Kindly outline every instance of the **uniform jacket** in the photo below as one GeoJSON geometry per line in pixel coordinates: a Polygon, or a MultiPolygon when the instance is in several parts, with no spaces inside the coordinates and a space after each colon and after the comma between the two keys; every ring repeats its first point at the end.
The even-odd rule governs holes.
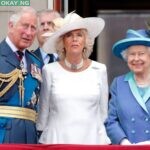
{"type": "Polygon", "coordinates": [[[126,75],[123,75],[116,78],[113,81],[110,89],[111,97],[109,104],[109,112],[108,117],[105,123],[107,133],[112,142],[112,144],[119,144],[123,138],[127,138],[131,143],[143,142],[142,141],[150,140],[150,92],[150,88],[144,96],[143,99],[140,95],[136,86],[135,82],[133,78],[133,74],[131,72],[126,75]]]}
{"type": "Polygon", "coordinates": [[[39,58],[42,64],[43,67],[44,63],[40,50],[39,46],[33,53],[39,58]]]}
{"type": "MultiPolygon", "coordinates": [[[[32,101],[34,96],[35,98],[38,93],[39,83],[39,81],[32,75],[31,70],[31,64],[32,64],[38,68],[41,68],[41,63],[37,57],[27,50],[26,49],[25,56],[27,63],[27,74],[24,79],[24,85],[25,91],[24,98],[24,102],[21,102],[19,98],[19,90],[18,92],[19,79],[15,82],[13,86],[2,96],[0,98],[0,105],[13,106],[20,107],[24,107],[37,110],[36,109],[36,101],[34,104],[32,101]]],[[[0,134],[0,143],[3,143],[3,141],[7,142],[11,142],[16,143],[14,142],[20,143],[24,143],[24,137],[17,139],[17,134],[23,134],[25,125],[27,129],[24,131],[26,131],[25,135],[29,137],[29,139],[26,139],[26,143],[36,143],[36,140],[34,136],[33,138],[33,133],[35,136],[36,132],[35,129],[34,125],[35,126],[33,122],[28,120],[23,121],[25,120],[18,121],[19,119],[0,117],[0,129],[1,127],[0,134]],[[17,126],[17,122],[21,123],[17,126]],[[11,136],[7,134],[12,134],[12,136],[11,136]],[[21,127],[19,129],[18,126],[19,126],[21,127]]],[[[15,69],[17,68],[20,69],[20,63],[16,55],[10,48],[4,39],[0,44],[0,73],[5,74],[9,73],[15,69]]],[[[4,82],[0,88],[1,92],[8,84],[4,82]]]]}
{"type": "MultiPolygon", "coordinates": [[[[39,47],[34,51],[33,52],[40,60],[42,64],[43,67],[44,65],[44,60],[43,60],[41,52],[39,47]]],[[[51,61],[52,62],[60,60],[58,58],[58,56],[57,58],[54,54],[52,55],[53,57],[51,61]]]]}

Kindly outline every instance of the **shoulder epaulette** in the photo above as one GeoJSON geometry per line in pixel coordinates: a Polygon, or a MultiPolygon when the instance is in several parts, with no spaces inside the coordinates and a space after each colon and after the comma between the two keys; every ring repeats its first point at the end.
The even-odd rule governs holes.
{"type": "MultiPolygon", "coordinates": [[[[3,74],[4,73],[0,73],[0,77],[1,87],[3,83],[7,83],[7,86],[5,87],[0,92],[0,98],[2,96],[14,85],[18,78],[20,79],[20,81],[23,81],[22,71],[16,68],[17,69],[15,69],[9,73],[3,74]]],[[[19,88],[22,88],[22,84],[21,86],[20,83],[23,83],[21,82],[19,83],[19,88]]],[[[21,90],[22,90],[22,89],[18,89],[21,90]]]]}

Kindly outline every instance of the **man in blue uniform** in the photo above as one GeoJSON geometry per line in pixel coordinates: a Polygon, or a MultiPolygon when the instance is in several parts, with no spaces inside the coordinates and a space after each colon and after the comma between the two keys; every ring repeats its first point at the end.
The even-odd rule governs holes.
{"type": "Polygon", "coordinates": [[[36,106],[38,98],[39,89],[39,85],[41,78],[40,67],[41,69],[41,62],[36,56],[26,49],[33,43],[36,34],[37,22],[37,17],[36,12],[33,8],[29,7],[23,7],[20,11],[16,13],[11,16],[8,25],[8,34],[6,38],[0,43],[0,143],[28,143],[32,144],[37,143],[37,134],[35,125],[36,117],[36,106]]]}

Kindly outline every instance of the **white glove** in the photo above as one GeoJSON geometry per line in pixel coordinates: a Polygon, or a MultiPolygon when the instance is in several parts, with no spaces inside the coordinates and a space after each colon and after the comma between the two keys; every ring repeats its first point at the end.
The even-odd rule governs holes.
{"type": "Polygon", "coordinates": [[[134,145],[150,145],[150,141],[144,141],[142,142],[137,143],[134,145]]]}
{"type": "Polygon", "coordinates": [[[124,138],[120,143],[120,145],[131,145],[132,144],[128,139],[124,138]]]}

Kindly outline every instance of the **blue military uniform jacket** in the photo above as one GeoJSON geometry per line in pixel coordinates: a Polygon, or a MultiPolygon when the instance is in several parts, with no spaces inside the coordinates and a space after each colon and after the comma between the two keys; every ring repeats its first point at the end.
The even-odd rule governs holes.
{"type": "Polygon", "coordinates": [[[108,117],[105,123],[107,133],[112,142],[112,144],[119,144],[123,138],[127,138],[131,143],[136,143],[144,141],[150,140],[150,87],[143,97],[141,97],[136,86],[133,76],[133,75],[130,71],[130,73],[115,78],[112,84],[110,89],[111,97],[109,104],[109,112],[108,117]]]}
{"type": "MultiPolygon", "coordinates": [[[[41,69],[42,65],[39,59],[33,54],[27,50],[25,52],[25,57],[27,61],[27,73],[24,77],[23,83],[24,89],[24,96],[23,101],[20,100],[19,85],[20,84],[19,79],[10,87],[8,85],[9,82],[1,81],[2,79],[0,81],[1,86],[0,87],[0,92],[4,91],[4,89],[8,87],[10,89],[7,92],[0,97],[0,106],[11,106],[28,108],[34,110],[36,110],[36,106],[37,104],[36,100],[38,99],[37,97],[39,93],[39,82],[37,78],[33,76],[32,72],[30,71],[32,70],[31,66],[36,66],[36,69],[41,69]],[[34,103],[33,101],[34,98],[34,103]]],[[[0,116],[0,143],[36,143],[37,141],[36,133],[35,122],[34,122],[30,120],[19,119],[11,117],[3,117],[1,113],[0,116]]],[[[8,74],[17,68],[20,69],[20,63],[16,56],[16,54],[12,51],[8,45],[5,41],[5,40],[0,43],[0,74],[8,74]]]]}
{"type": "Polygon", "coordinates": [[[35,51],[32,52],[40,59],[40,60],[42,64],[43,67],[44,65],[44,63],[40,50],[39,46],[35,51]]]}

